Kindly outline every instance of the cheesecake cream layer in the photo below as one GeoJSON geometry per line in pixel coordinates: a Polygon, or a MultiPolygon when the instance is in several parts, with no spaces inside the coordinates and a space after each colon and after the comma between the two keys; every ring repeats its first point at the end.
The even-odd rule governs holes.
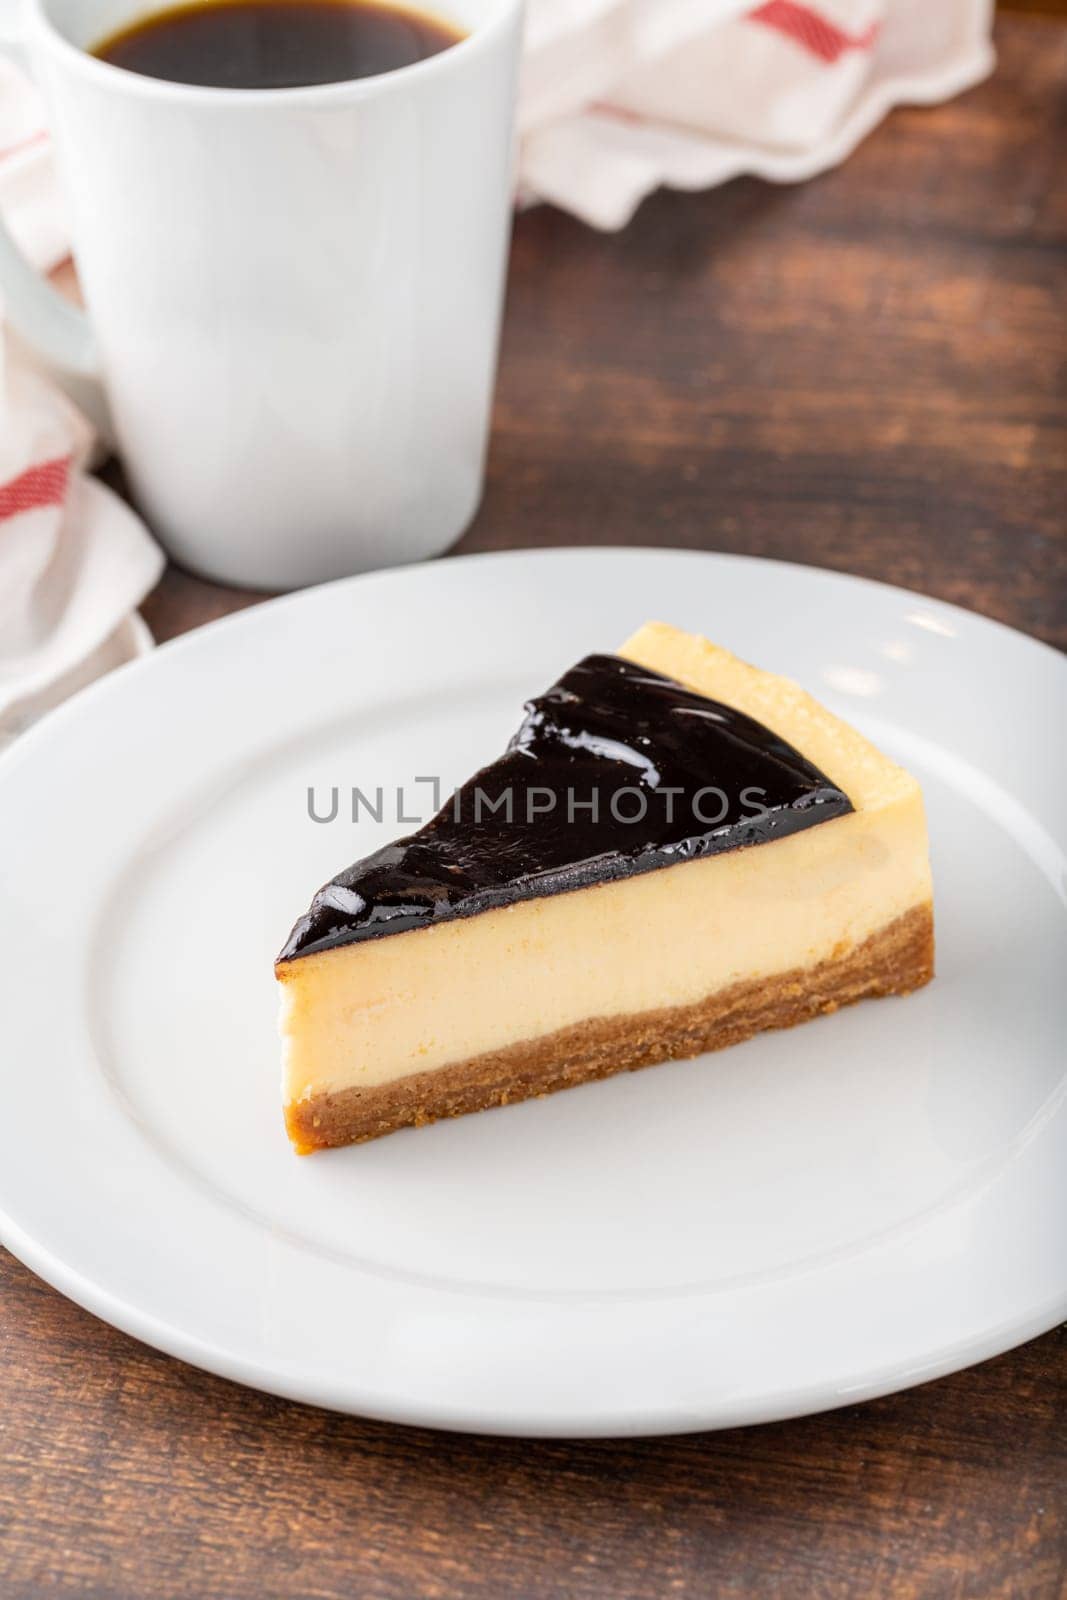
{"type": "Polygon", "coordinates": [[[805,968],[730,985],[693,1005],[584,1021],[580,1024],[446,1066],[412,1074],[375,1087],[353,1086],[288,1104],[286,1111],[287,1130],[298,1153],[381,1137],[398,1129],[541,1096],[609,1076],[678,1058],[689,1058],[739,1043],[764,1030],[788,1028],[864,998],[907,993],[927,983],[933,974],[933,924],[929,906],[915,908],[839,958],[805,968]]]}
{"type": "Polygon", "coordinates": [[[526,901],[464,919],[281,962],[284,1099],[289,1106],[348,1089],[373,1089],[574,1028],[591,1018],[616,1019],[696,1005],[723,991],[838,961],[916,908],[929,909],[931,890],[921,793],[915,780],[794,684],[753,668],[699,639],[653,624],[632,638],[620,654],[746,712],[789,741],[850,796],[854,812],[787,838],[539,900],[526,901]]]}

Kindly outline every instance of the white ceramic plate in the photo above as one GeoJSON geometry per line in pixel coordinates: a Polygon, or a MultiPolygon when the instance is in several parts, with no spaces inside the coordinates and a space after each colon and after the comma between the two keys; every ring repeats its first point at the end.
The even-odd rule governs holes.
{"type": "Polygon", "coordinates": [[[0,1237],[50,1283],[121,1329],[214,1372],[301,1400],[402,1421],[517,1434],[621,1434],[693,1429],[786,1417],[889,1391],[990,1356],[1067,1315],[1067,912],[1065,906],[1067,663],[1046,648],[986,620],[899,590],[786,564],[677,552],[579,550],[467,558],[354,580],[282,600],[202,630],[95,685],[30,732],[0,761],[0,962],[5,1038],[0,1129],[0,1237]],[[415,810],[419,775],[456,781],[501,749],[526,698],[586,651],[616,647],[639,622],[654,617],[709,634],[759,664],[795,676],[919,774],[928,800],[937,900],[938,980],[918,996],[869,1004],[721,1053],[301,1161],[290,1153],[280,1121],[272,957],[319,882],[396,831],[395,786],[415,810]],[[333,787],[389,790],[381,823],[310,820],[307,789],[323,808],[333,787]]]}

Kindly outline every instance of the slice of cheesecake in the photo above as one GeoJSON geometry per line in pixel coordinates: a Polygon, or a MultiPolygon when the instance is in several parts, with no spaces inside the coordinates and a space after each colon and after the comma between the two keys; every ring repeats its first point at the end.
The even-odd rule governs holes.
{"type": "Polygon", "coordinates": [[[863,997],[905,993],[928,982],[934,969],[931,884],[921,790],[915,780],[793,683],[754,668],[700,638],[655,623],[642,628],[615,656],[590,656],[526,708],[526,719],[501,758],[471,779],[426,827],[355,864],[319,890],[279,956],[286,1125],[298,1152],[375,1137],[403,1127],[527,1098],[673,1057],[689,1057],[800,1022],[863,997]]]}

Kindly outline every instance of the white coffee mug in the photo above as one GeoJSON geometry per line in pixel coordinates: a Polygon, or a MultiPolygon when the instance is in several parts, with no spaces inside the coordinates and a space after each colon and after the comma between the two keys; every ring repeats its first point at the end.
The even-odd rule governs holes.
{"type": "Polygon", "coordinates": [[[101,380],[131,487],[150,524],[179,562],[217,580],[282,589],[441,553],[461,534],[480,502],[510,221],[513,114],[523,0],[440,0],[438,11],[468,35],[441,53],[382,76],[306,88],[243,91],[188,86],[141,76],[95,59],[87,49],[146,10],[143,0],[27,0],[24,27],[30,59],[49,106],[88,319],[33,273],[7,237],[0,237],[0,284],[11,323],[61,377],[101,380]]]}

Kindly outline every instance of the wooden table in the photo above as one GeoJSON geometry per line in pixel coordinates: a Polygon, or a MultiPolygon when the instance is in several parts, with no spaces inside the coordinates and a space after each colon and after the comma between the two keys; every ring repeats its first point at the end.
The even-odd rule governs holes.
{"type": "MultiPolygon", "coordinates": [[[[1039,15],[1002,18],[997,78],[944,109],[898,112],[841,171],[797,189],[742,182],[706,196],[658,196],[622,236],[600,237],[547,208],[521,218],[517,231],[488,497],[461,550],[591,542],[679,545],[782,557],[884,578],[965,604],[1059,644],[1067,644],[1067,440],[1063,386],[1067,171],[1063,142],[1067,23],[1039,15]]],[[[1062,1330],[985,1365],[917,1390],[810,1420],[704,1436],[632,1443],[513,1443],[366,1424],[248,1392],[152,1352],[83,1313],[0,1253],[0,1597],[11,1600],[77,1595],[98,1600],[249,1600],[440,1597],[444,1600],[665,1600],[671,1596],[1054,1598],[1067,1584],[1067,1343],[1062,1330]]],[[[145,612],[162,638],[254,600],[170,570],[145,612]]]]}

